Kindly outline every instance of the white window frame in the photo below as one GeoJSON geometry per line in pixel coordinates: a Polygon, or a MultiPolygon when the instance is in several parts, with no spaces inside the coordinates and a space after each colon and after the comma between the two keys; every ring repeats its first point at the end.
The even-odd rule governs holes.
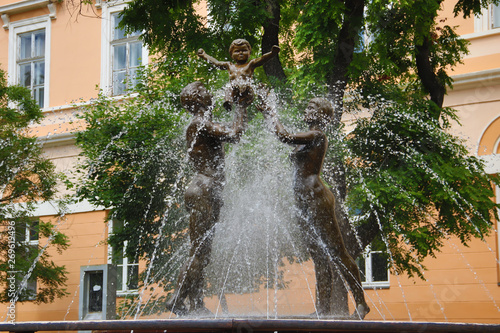
{"type": "MultiPolygon", "coordinates": [[[[138,289],[128,289],[128,266],[139,266],[139,263],[129,263],[129,259],[126,255],[125,250],[127,246],[127,241],[125,241],[123,247],[123,254],[122,252],[123,263],[121,269],[122,269],[122,289],[120,290],[117,289],[117,296],[123,296],[131,294],[135,294],[138,293],[138,289]]],[[[113,264],[113,247],[110,245],[108,245],[108,264],[113,264]]],[[[113,233],[113,223],[111,220],[108,224],[108,234],[110,237],[113,233]]],[[[117,271],[121,268],[119,267],[116,267],[117,271]]]]}
{"type": "Polygon", "coordinates": [[[496,29],[500,28],[500,4],[498,5],[490,4],[490,29],[496,29]],[[495,11],[498,16],[499,16],[498,21],[499,19],[499,24],[498,26],[494,26],[495,18],[495,11]]]}
{"type": "Polygon", "coordinates": [[[50,77],[51,57],[50,53],[51,47],[51,19],[49,15],[46,15],[28,19],[12,22],[9,25],[9,48],[8,83],[11,85],[19,84],[18,79],[18,70],[17,55],[19,48],[19,41],[18,36],[21,34],[39,30],[45,29],[45,54],[44,59],[45,63],[44,76],[44,104],[40,107],[44,109],[48,108],[50,104],[49,98],[50,94],[50,77]]]}
{"type": "MultiPolygon", "coordinates": [[[[500,29],[500,26],[496,27],[493,26],[494,22],[494,14],[495,10],[494,9],[495,5],[491,4],[487,8],[483,8],[480,15],[479,14],[474,17],[474,32],[477,33],[493,32],[500,31],[496,29],[500,29]]],[[[498,13],[500,16],[500,8],[498,8],[498,13]]],[[[500,5],[497,6],[500,7],[500,5]]]]}
{"type": "MultiPolygon", "coordinates": [[[[37,236],[38,236],[36,240],[31,240],[31,236],[30,231],[31,227],[27,224],[26,224],[22,227],[24,231],[24,236],[22,240],[19,241],[26,246],[32,247],[36,247],[38,250],[39,240],[39,230],[37,236]]],[[[35,295],[32,297],[28,299],[33,300],[35,301],[38,288],[38,286],[37,279],[28,279],[26,282],[26,286],[23,288],[26,290],[30,290],[34,291],[35,295]]],[[[40,221],[36,221],[38,226],[40,221]]]]}
{"type": "MultiPolygon", "coordinates": [[[[113,95],[113,63],[112,40],[113,33],[112,16],[114,14],[123,11],[128,5],[122,1],[115,1],[113,2],[101,2],[102,9],[101,40],[101,69],[100,88],[105,94],[109,96],[113,95]]],[[[142,52],[142,57],[141,61],[143,66],[147,65],[149,54],[147,47],[143,43],[142,52]]]]}
{"type": "Polygon", "coordinates": [[[375,289],[390,288],[390,272],[388,269],[387,276],[387,281],[373,281],[372,276],[373,269],[372,264],[372,253],[382,253],[385,251],[371,251],[371,246],[369,245],[365,250],[363,255],[365,262],[365,279],[362,283],[363,288],[370,289],[375,289]]]}
{"type": "Polygon", "coordinates": [[[25,235],[23,243],[26,245],[33,246],[38,246],[39,244],[39,233],[36,240],[31,240],[31,236],[30,232],[31,226],[26,225],[25,230],[25,235]]]}

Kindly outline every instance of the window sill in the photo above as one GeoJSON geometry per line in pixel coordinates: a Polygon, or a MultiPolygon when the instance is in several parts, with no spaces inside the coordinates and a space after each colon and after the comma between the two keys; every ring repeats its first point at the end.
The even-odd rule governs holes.
{"type": "Polygon", "coordinates": [[[138,290],[134,290],[126,291],[128,290],[123,291],[117,291],[117,297],[125,297],[134,295],[139,295],[139,291],[138,290]]]}
{"type": "Polygon", "coordinates": [[[462,39],[472,40],[481,38],[493,36],[500,35],[500,27],[498,28],[494,28],[484,31],[467,34],[461,36],[462,39]]]}
{"type": "Polygon", "coordinates": [[[362,285],[364,290],[369,289],[389,289],[390,287],[390,286],[389,282],[368,283],[364,283],[363,281],[362,285]]]}

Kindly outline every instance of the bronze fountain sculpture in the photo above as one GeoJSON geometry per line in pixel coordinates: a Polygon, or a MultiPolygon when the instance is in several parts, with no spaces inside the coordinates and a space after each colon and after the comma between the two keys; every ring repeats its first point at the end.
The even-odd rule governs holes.
{"type": "MultiPolygon", "coordinates": [[[[272,51],[257,59],[249,60],[251,46],[246,40],[235,40],[231,46],[230,53],[236,64],[218,61],[200,49],[197,55],[218,67],[229,71],[231,84],[226,91],[224,107],[235,112],[233,124],[229,127],[213,122],[211,115],[212,97],[202,83],[194,82],[185,87],[181,94],[181,103],[194,117],[187,128],[186,137],[188,145],[188,154],[195,171],[195,175],[185,193],[185,203],[190,213],[189,228],[191,242],[190,259],[181,269],[174,294],[167,303],[167,309],[180,316],[187,315],[210,315],[211,313],[204,305],[203,296],[204,278],[203,271],[210,261],[211,247],[215,225],[218,221],[223,201],[221,195],[225,180],[224,165],[224,142],[235,143],[239,140],[246,126],[247,115],[246,110],[253,100],[252,78],[254,70],[279,52],[279,48],[275,46],[272,51]],[[183,301],[189,298],[189,309],[183,301]]],[[[298,211],[298,224],[315,266],[316,284],[316,316],[331,316],[333,312],[332,304],[333,278],[335,270],[340,272],[353,294],[356,306],[353,318],[363,319],[370,310],[365,300],[358,267],[346,250],[335,214],[335,202],[334,195],[325,185],[320,177],[328,142],[324,129],[332,117],[333,111],[331,104],[327,100],[319,98],[312,99],[306,109],[304,119],[309,127],[309,131],[295,134],[289,133],[271,111],[264,98],[257,107],[271,124],[275,133],[281,142],[297,146],[290,156],[294,167],[294,177],[293,190],[298,211]]]]}

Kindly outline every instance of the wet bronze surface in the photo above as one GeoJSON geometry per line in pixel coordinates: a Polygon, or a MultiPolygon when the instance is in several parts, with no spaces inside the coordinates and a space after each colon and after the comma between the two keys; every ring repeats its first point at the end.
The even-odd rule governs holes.
{"type": "Polygon", "coordinates": [[[54,331],[67,331],[90,330],[95,332],[110,333],[141,332],[141,333],[152,332],[158,333],[163,332],[277,332],[281,333],[292,332],[376,332],[398,333],[403,332],[439,333],[443,332],[458,333],[462,332],[487,333],[493,333],[500,332],[500,324],[441,323],[423,322],[365,321],[318,320],[308,319],[250,319],[173,319],[151,320],[121,320],[37,322],[0,323],[0,331],[21,332],[54,331]]]}
{"type": "Polygon", "coordinates": [[[222,205],[222,192],[225,179],[224,166],[224,144],[228,142],[237,142],[243,132],[246,116],[246,108],[253,97],[247,94],[240,96],[239,100],[234,105],[234,121],[230,127],[213,121],[211,116],[212,96],[201,82],[194,82],[185,87],[181,93],[181,103],[193,116],[186,132],[186,138],[188,149],[188,154],[195,173],[185,193],[185,203],[190,215],[189,222],[189,229],[191,245],[189,260],[184,264],[180,271],[175,292],[166,305],[167,309],[178,315],[196,314],[203,315],[212,313],[205,308],[203,299],[204,277],[203,271],[210,261],[211,248],[215,224],[217,223],[222,205]],[[189,300],[189,305],[184,303],[185,298],[189,300]]]}
{"type": "Polygon", "coordinates": [[[283,142],[296,147],[290,155],[294,168],[294,182],[293,187],[296,205],[299,211],[298,220],[302,235],[315,265],[316,285],[316,311],[321,317],[334,314],[333,293],[334,273],[339,272],[352,291],[356,304],[356,310],[353,315],[353,319],[363,319],[370,310],[365,300],[358,267],[353,259],[346,250],[335,212],[335,198],[333,194],[320,178],[328,143],[324,130],[333,115],[333,108],[327,100],[319,98],[313,98],[309,103],[304,112],[304,120],[309,127],[309,131],[297,133],[289,133],[263,100],[258,108],[272,125],[277,137],[283,142]]]}

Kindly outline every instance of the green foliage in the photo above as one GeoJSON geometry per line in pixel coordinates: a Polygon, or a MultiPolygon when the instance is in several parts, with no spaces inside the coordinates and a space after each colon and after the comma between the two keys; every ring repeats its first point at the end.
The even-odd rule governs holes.
{"type": "MultiPolygon", "coordinates": [[[[418,95],[403,105],[388,102],[377,105],[372,117],[360,119],[347,141],[350,154],[348,158],[348,180],[349,185],[348,206],[361,217],[357,223],[363,223],[375,219],[388,246],[396,270],[419,275],[422,268],[421,262],[428,256],[434,257],[442,245],[443,240],[454,235],[466,246],[472,238],[482,238],[491,231],[492,221],[496,216],[496,205],[491,199],[493,182],[498,184],[498,179],[485,176],[483,163],[477,158],[469,155],[464,142],[446,131],[442,124],[427,116],[430,108],[434,107],[431,102],[423,100],[418,95]]],[[[454,117],[454,111],[446,108],[446,113],[454,117]]]]}
{"type": "Polygon", "coordinates": [[[495,5],[499,4],[499,0],[458,0],[454,7],[454,14],[457,16],[462,14],[464,18],[470,17],[477,13],[481,12],[481,8],[487,8],[489,4],[495,4],[495,5]]]}
{"type": "Polygon", "coordinates": [[[450,86],[451,80],[447,73],[449,69],[461,62],[461,57],[467,53],[468,42],[461,38],[454,32],[454,28],[444,24],[445,20],[441,22],[434,22],[432,18],[436,16],[440,6],[439,2],[429,0],[398,3],[392,3],[388,1],[377,1],[368,7],[366,19],[367,29],[370,33],[371,41],[362,56],[355,57],[354,64],[357,68],[352,72],[362,76],[370,95],[375,95],[368,89],[383,85],[410,84],[415,88],[419,88],[419,77],[415,74],[418,72],[415,59],[416,46],[422,44],[424,38],[430,38],[430,63],[432,70],[443,85],[450,86]],[[361,67],[361,63],[370,65],[361,67]],[[421,15],[423,8],[425,13],[421,15]]]}
{"type": "Polygon", "coordinates": [[[154,50],[158,50],[167,49],[173,52],[185,49],[190,49],[195,41],[203,41],[207,31],[193,6],[195,1],[191,0],[154,0],[150,1],[132,1],[128,7],[124,10],[123,15],[122,26],[130,31],[144,31],[143,38],[146,43],[154,50]]]}
{"type": "Polygon", "coordinates": [[[0,301],[4,302],[14,299],[21,302],[32,301],[39,303],[48,303],[67,294],[64,288],[67,272],[64,266],[57,266],[51,259],[46,247],[54,247],[58,252],[68,247],[68,238],[58,231],[54,224],[41,221],[33,216],[37,202],[55,199],[57,181],[59,177],[55,172],[55,166],[43,154],[41,147],[36,138],[29,135],[28,126],[42,121],[43,115],[37,104],[32,98],[29,90],[19,86],[7,86],[5,73],[0,70],[0,194],[0,212],[1,230],[0,251],[1,255],[0,264],[0,283],[3,287],[0,296],[0,301]],[[27,225],[37,225],[35,232],[41,238],[38,245],[30,245],[21,237],[25,234],[27,225]],[[22,286],[22,280],[37,279],[38,288],[36,294],[22,286]],[[9,277],[16,277],[16,295],[9,295],[9,277]]]}
{"type": "Polygon", "coordinates": [[[152,50],[159,52],[164,52],[169,55],[180,50],[196,50],[202,47],[210,54],[222,60],[229,59],[228,50],[230,43],[237,38],[246,38],[254,48],[258,49],[259,30],[267,14],[264,1],[228,0],[212,0],[207,3],[211,21],[209,26],[204,24],[204,19],[196,12],[195,5],[199,5],[199,1],[166,1],[162,0],[144,1],[131,1],[127,9],[123,13],[122,26],[131,31],[144,31],[142,37],[152,50]]]}
{"type": "MultiPolygon", "coordinates": [[[[144,74],[142,83],[137,87],[138,95],[126,98],[118,103],[101,94],[94,103],[83,110],[81,117],[87,122],[88,126],[85,131],[77,133],[77,143],[82,149],[83,160],[82,169],[87,171],[82,177],[83,184],[77,188],[78,196],[89,199],[94,204],[110,208],[108,219],[122,222],[126,228],[115,230],[110,242],[115,246],[122,246],[124,239],[129,242],[128,254],[141,257],[146,253],[152,253],[151,246],[155,246],[155,242],[145,240],[161,232],[167,216],[179,219],[183,215],[181,207],[182,203],[180,199],[186,176],[183,172],[185,156],[185,147],[181,139],[185,118],[177,96],[181,85],[174,79],[168,82],[164,79],[165,73],[160,66],[155,75],[148,71],[144,74]]],[[[178,225],[167,224],[165,232],[169,235],[185,229],[185,224],[179,222],[178,225]]]]}

